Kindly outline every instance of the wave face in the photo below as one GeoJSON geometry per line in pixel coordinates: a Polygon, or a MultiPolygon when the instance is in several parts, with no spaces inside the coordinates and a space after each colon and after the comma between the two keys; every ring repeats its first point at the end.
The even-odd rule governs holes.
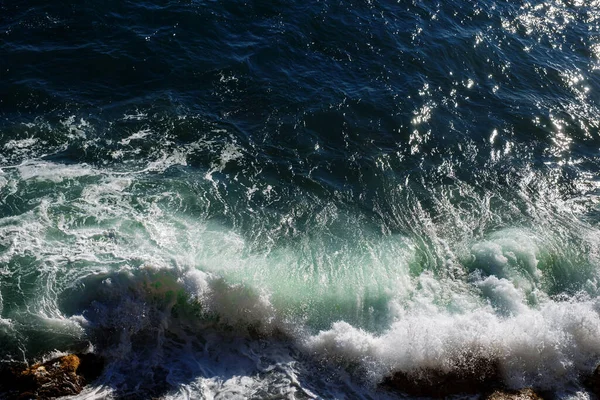
{"type": "Polygon", "coordinates": [[[68,351],[94,351],[108,360],[103,376],[79,398],[393,398],[403,395],[385,392],[378,386],[389,374],[433,370],[450,373],[480,360],[497,360],[504,383],[513,388],[534,386],[563,398],[589,398],[578,377],[591,372],[600,361],[600,103],[600,1],[329,1],[150,1],[66,2],[33,0],[0,5],[0,359],[30,361],[68,351]]]}

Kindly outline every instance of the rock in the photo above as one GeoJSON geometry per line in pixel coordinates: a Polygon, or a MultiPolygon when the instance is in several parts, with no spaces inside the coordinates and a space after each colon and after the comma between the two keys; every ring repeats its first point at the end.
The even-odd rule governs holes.
{"type": "Polygon", "coordinates": [[[584,383],[588,388],[596,397],[600,398],[600,365],[598,365],[592,374],[586,377],[584,377],[583,381],[584,383]]]}
{"type": "Polygon", "coordinates": [[[512,391],[500,390],[494,391],[490,396],[484,396],[485,400],[540,400],[544,399],[530,388],[526,388],[516,391],[512,391]]]}
{"type": "Polygon", "coordinates": [[[70,354],[42,363],[38,363],[28,367],[20,367],[13,366],[9,369],[4,369],[2,373],[3,382],[2,387],[3,394],[9,398],[22,399],[45,399],[77,394],[81,392],[84,386],[95,379],[101,374],[103,367],[103,360],[98,356],[91,354],[70,354]]]}
{"type": "Polygon", "coordinates": [[[441,398],[457,394],[478,394],[487,392],[502,387],[498,365],[495,361],[475,358],[464,362],[449,372],[430,369],[423,369],[407,373],[402,371],[396,372],[382,381],[381,386],[388,389],[405,393],[413,396],[441,398]]]}
{"type": "Polygon", "coordinates": [[[25,369],[16,376],[21,394],[28,398],[33,397],[31,394],[35,394],[35,398],[49,398],[76,394],[80,392],[84,385],[84,379],[76,373],[77,369],[80,364],[80,358],[74,355],[67,355],[41,364],[39,363],[25,369]]]}
{"type": "Polygon", "coordinates": [[[96,379],[101,375],[104,368],[104,359],[92,353],[87,353],[85,354],[77,354],[80,360],[80,364],[77,373],[85,379],[86,384],[90,383],[96,379]]]}

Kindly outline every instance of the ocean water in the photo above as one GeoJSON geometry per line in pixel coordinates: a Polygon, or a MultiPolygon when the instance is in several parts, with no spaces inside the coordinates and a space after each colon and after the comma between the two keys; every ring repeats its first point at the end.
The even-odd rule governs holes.
{"type": "Polygon", "coordinates": [[[0,0],[0,360],[32,361],[71,351],[95,351],[108,361],[102,377],[76,398],[236,399],[241,398],[395,398],[407,396],[383,390],[378,383],[394,372],[416,373],[428,369],[450,372],[477,359],[497,360],[505,384],[513,388],[532,386],[561,398],[590,398],[578,379],[600,363],[600,0],[301,1],[173,0],[106,1],[0,0]]]}

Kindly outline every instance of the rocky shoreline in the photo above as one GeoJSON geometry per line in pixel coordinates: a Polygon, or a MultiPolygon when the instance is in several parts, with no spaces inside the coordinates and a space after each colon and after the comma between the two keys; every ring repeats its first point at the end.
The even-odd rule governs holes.
{"type": "MultiPolygon", "coordinates": [[[[536,400],[552,398],[552,394],[538,391],[534,388],[525,388],[518,390],[511,390],[505,387],[502,381],[497,363],[490,360],[479,360],[474,363],[447,373],[435,370],[422,370],[410,373],[396,372],[384,379],[380,385],[380,389],[418,397],[441,398],[457,395],[473,395],[485,400],[536,400]]],[[[102,374],[105,362],[101,357],[91,353],[70,354],[30,365],[16,363],[0,368],[0,398],[20,400],[31,399],[51,399],[78,394],[102,374]]],[[[591,375],[582,377],[581,381],[591,393],[600,398],[600,364],[591,375]]]]}

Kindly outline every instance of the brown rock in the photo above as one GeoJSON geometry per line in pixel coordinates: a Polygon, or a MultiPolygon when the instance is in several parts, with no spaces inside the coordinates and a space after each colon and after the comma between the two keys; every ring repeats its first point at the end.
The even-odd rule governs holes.
{"type": "Polygon", "coordinates": [[[19,378],[23,386],[27,387],[27,391],[35,393],[36,397],[47,398],[76,394],[80,392],[84,385],[84,379],[76,373],[80,361],[78,357],[74,355],[68,355],[57,359],[51,360],[42,364],[38,363],[22,371],[19,378]]]}
{"type": "Polygon", "coordinates": [[[2,389],[4,395],[9,398],[24,399],[45,399],[78,394],[86,384],[99,376],[104,365],[100,358],[92,354],[83,354],[79,355],[71,354],[42,363],[37,363],[29,367],[22,368],[14,367],[3,371],[2,376],[3,380],[2,389]]]}
{"type": "Polygon", "coordinates": [[[530,388],[527,388],[516,391],[497,390],[490,395],[485,397],[485,400],[542,400],[544,399],[530,388]]]}

